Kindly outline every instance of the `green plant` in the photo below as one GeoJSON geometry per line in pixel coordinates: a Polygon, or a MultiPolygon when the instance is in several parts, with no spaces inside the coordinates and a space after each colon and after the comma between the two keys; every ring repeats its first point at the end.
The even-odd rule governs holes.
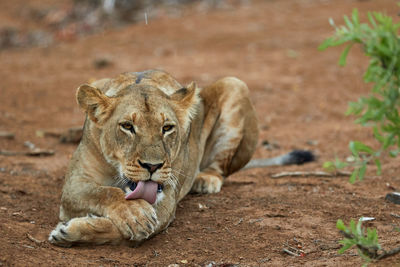
{"type": "Polygon", "coordinates": [[[340,219],[337,221],[336,226],[344,237],[343,239],[338,242],[343,245],[337,253],[341,254],[355,246],[357,247],[358,254],[363,258],[365,265],[374,260],[379,260],[396,254],[400,252],[400,247],[397,247],[389,251],[385,251],[381,246],[378,241],[378,235],[376,229],[364,228],[362,226],[363,217],[361,217],[357,223],[353,220],[351,220],[349,226],[345,226],[342,220],[340,219]]]}
{"type": "Polygon", "coordinates": [[[337,227],[345,237],[343,240],[339,241],[343,246],[338,252],[340,254],[344,253],[347,250],[355,246],[357,247],[358,253],[364,260],[367,263],[374,259],[379,258],[378,251],[382,248],[378,242],[378,237],[376,229],[367,228],[367,234],[362,226],[362,219],[361,217],[357,224],[354,220],[350,221],[349,227],[346,227],[341,219],[338,220],[336,225],[337,227]]]}
{"type": "Polygon", "coordinates": [[[351,18],[344,16],[345,26],[337,27],[331,18],[330,23],[336,30],[334,35],[323,42],[318,49],[323,50],[330,47],[346,44],[339,60],[339,65],[345,66],[347,55],[354,44],[360,44],[364,52],[370,59],[368,67],[364,75],[364,82],[373,84],[371,92],[366,96],[360,97],[357,102],[350,102],[346,115],[357,115],[356,123],[372,128],[373,135],[380,145],[379,149],[374,149],[369,146],[358,141],[350,142],[349,147],[353,157],[353,162],[343,162],[338,159],[323,164],[325,168],[332,171],[349,166],[354,168],[349,181],[353,183],[358,179],[364,178],[368,163],[372,162],[376,163],[378,175],[382,172],[380,158],[384,153],[388,153],[391,157],[396,157],[400,151],[400,118],[398,110],[400,106],[400,39],[398,35],[399,23],[393,23],[392,18],[381,13],[376,12],[368,13],[369,24],[365,23],[360,23],[358,11],[354,9],[351,18]]]}

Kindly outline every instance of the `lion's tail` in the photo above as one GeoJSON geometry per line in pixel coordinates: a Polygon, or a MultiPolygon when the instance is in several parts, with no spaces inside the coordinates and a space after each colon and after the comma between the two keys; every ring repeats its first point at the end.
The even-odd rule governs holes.
{"type": "Polygon", "coordinates": [[[254,159],[249,162],[243,169],[255,168],[259,168],[271,166],[289,165],[294,164],[300,165],[305,163],[314,161],[316,158],[312,151],[305,150],[293,150],[292,152],[279,156],[273,158],[263,159],[254,159]]]}

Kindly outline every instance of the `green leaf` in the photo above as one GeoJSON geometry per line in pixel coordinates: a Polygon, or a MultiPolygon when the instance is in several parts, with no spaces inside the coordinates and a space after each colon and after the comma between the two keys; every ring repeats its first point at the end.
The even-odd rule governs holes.
{"type": "Polygon", "coordinates": [[[353,24],[347,16],[344,16],[344,19],[345,23],[349,30],[353,30],[354,27],[353,24]]]}
{"type": "Polygon", "coordinates": [[[368,11],[367,15],[370,22],[375,29],[377,26],[377,25],[374,18],[373,17],[370,11],[369,13],[368,11]]]}
{"type": "Polygon", "coordinates": [[[349,225],[350,227],[351,233],[356,234],[357,232],[356,225],[354,220],[351,220],[349,225]]]}
{"type": "MultiPolygon", "coordinates": [[[[392,145],[393,141],[393,136],[394,138],[393,134],[390,134],[384,141],[383,145],[383,149],[385,150],[390,146],[392,145]]],[[[387,126],[383,128],[385,129],[383,130],[390,131],[390,127],[389,129],[387,126]]]]}
{"type": "Polygon", "coordinates": [[[356,148],[355,142],[353,141],[352,140],[349,144],[349,148],[353,155],[357,157],[359,157],[359,154],[357,149],[356,148]]]}
{"type": "Polygon", "coordinates": [[[351,141],[349,146],[351,151],[354,155],[358,155],[358,152],[365,152],[369,154],[373,154],[374,152],[374,150],[370,147],[366,145],[361,142],[357,141],[351,141]]]}
{"type": "Polygon", "coordinates": [[[344,222],[340,219],[338,219],[336,225],[337,229],[338,229],[342,231],[346,231],[347,228],[346,227],[344,224],[344,222]]]}
{"type": "Polygon", "coordinates": [[[355,169],[352,173],[349,179],[349,182],[352,184],[354,184],[358,176],[358,173],[359,169],[355,169]]]}
{"type": "Polygon", "coordinates": [[[385,142],[384,141],[384,138],[379,132],[378,128],[375,126],[373,128],[373,132],[375,139],[376,139],[381,143],[385,142]]]}
{"type": "Polygon", "coordinates": [[[343,244],[343,247],[339,249],[338,254],[343,254],[346,250],[350,249],[354,244],[355,246],[355,244],[348,242],[350,243],[343,244]]]}
{"type": "Polygon", "coordinates": [[[347,45],[345,49],[343,51],[340,57],[338,64],[341,66],[345,66],[346,64],[346,59],[349,52],[353,44],[348,44],[350,45],[347,45]]]}
{"type": "Polygon", "coordinates": [[[359,180],[363,180],[366,170],[367,167],[366,162],[363,162],[362,166],[359,168],[359,171],[358,176],[359,180]]]}
{"type": "Polygon", "coordinates": [[[325,39],[318,48],[319,51],[323,51],[329,47],[333,46],[332,44],[334,43],[334,39],[331,37],[326,39],[325,39]]]}
{"type": "Polygon", "coordinates": [[[345,162],[343,162],[336,158],[334,164],[336,169],[342,169],[348,166],[349,164],[345,162]]]}
{"type": "Polygon", "coordinates": [[[335,165],[333,162],[329,161],[323,163],[323,167],[326,171],[331,172],[335,171],[336,170],[335,165]]]}
{"type": "Polygon", "coordinates": [[[397,156],[399,153],[399,149],[395,149],[397,150],[393,150],[389,151],[389,155],[393,158],[397,157],[397,156]]]}
{"type": "Polygon", "coordinates": [[[375,163],[377,167],[377,175],[381,175],[382,171],[381,167],[381,163],[379,159],[375,159],[375,163]]]}
{"type": "Polygon", "coordinates": [[[357,9],[353,9],[352,15],[352,19],[353,25],[358,26],[359,24],[359,20],[358,11],[357,9]]]}

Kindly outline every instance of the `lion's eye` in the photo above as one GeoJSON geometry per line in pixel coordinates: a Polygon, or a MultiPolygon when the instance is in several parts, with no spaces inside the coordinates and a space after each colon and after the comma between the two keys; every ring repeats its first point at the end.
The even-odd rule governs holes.
{"type": "Polygon", "coordinates": [[[121,123],[120,126],[125,130],[129,131],[133,133],[135,132],[134,127],[131,123],[127,122],[123,122],[125,123],[121,123]]]}
{"type": "Polygon", "coordinates": [[[165,125],[164,127],[163,125],[162,131],[163,129],[163,133],[165,133],[171,131],[174,127],[174,125],[165,125]]]}

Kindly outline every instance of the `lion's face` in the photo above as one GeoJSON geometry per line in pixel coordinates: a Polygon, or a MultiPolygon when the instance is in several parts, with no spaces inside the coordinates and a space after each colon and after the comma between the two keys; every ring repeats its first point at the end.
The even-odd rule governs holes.
{"type": "Polygon", "coordinates": [[[162,185],[171,178],[171,163],[175,158],[181,142],[181,131],[180,124],[171,105],[166,97],[159,94],[146,92],[148,93],[135,93],[124,96],[117,102],[119,102],[110,118],[103,124],[100,139],[101,148],[106,159],[116,167],[120,173],[120,177],[128,178],[134,182],[152,180],[162,185]]]}
{"type": "Polygon", "coordinates": [[[161,189],[165,185],[175,186],[176,179],[171,164],[177,156],[181,145],[187,135],[188,127],[195,108],[198,103],[198,99],[195,84],[180,90],[170,96],[153,87],[138,87],[129,89],[114,97],[108,97],[99,90],[88,85],[83,85],[78,89],[77,98],[80,105],[85,108],[96,130],[99,134],[99,143],[102,153],[106,160],[114,166],[119,174],[115,181],[123,187],[130,183],[150,180],[158,183],[161,189]]]}

